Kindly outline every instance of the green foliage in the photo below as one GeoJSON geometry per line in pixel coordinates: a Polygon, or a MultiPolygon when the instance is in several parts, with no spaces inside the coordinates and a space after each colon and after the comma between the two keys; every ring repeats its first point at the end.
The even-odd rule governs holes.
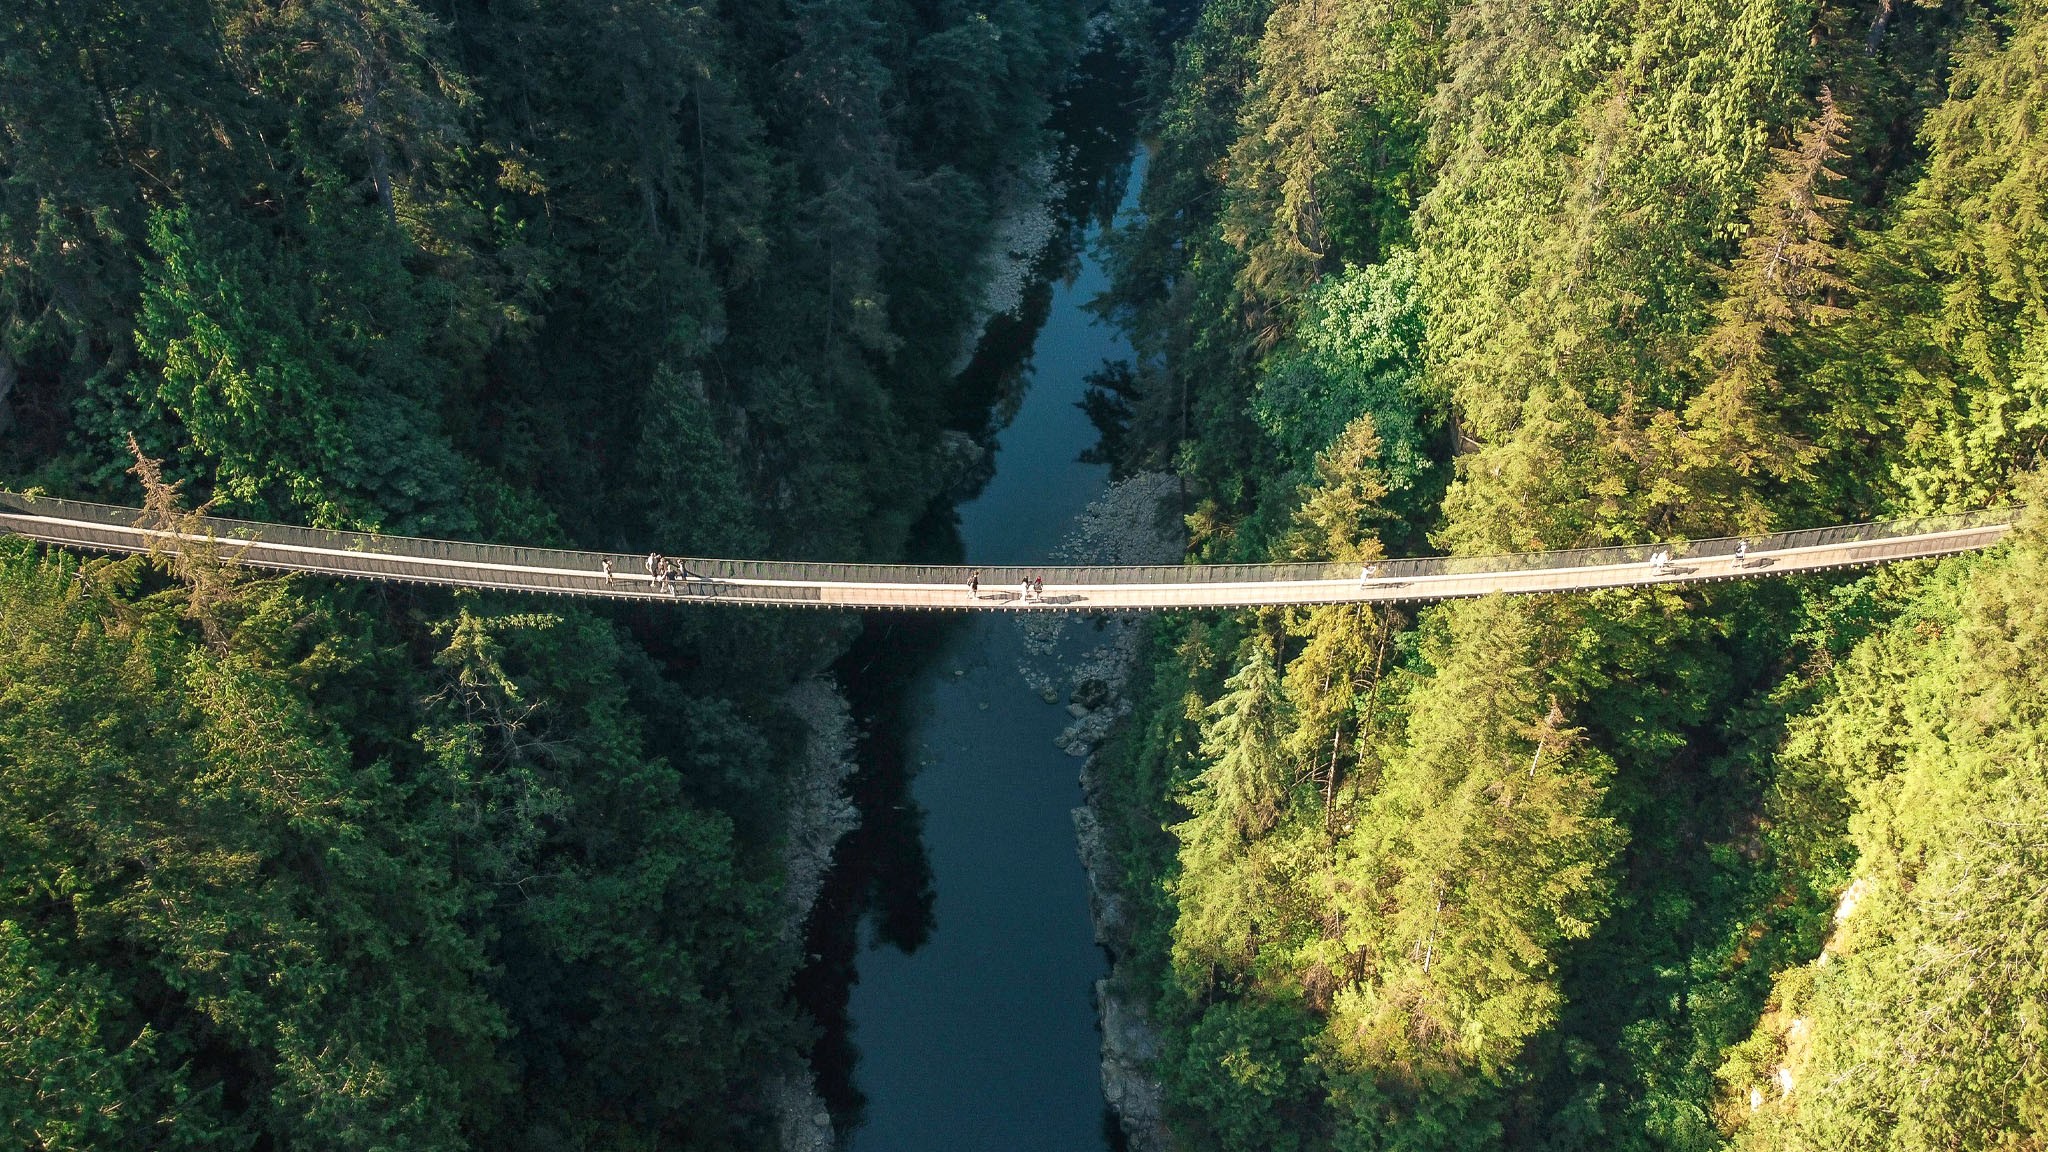
{"type": "MultiPolygon", "coordinates": [[[[1040,127],[1085,35],[1083,0],[1003,0],[990,4],[560,2],[165,3],[35,0],[0,22],[0,481],[131,502],[129,435],[200,503],[296,522],[643,551],[891,558],[944,483],[938,448],[999,192],[1045,142],[1040,127]]],[[[800,725],[776,700],[844,645],[845,617],[507,613],[490,600],[235,579],[215,568],[86,565],[6,547],[0,562],[0,1117],[10,1147],[735,1148],[769,1142],[763,1079],[799,1052],[778,849],[800,725]]]]}
{"type": "Polygon", "coordinates": [[[636,455],[646,486],[666,495],[652,518],[651,529],[666,548],[688,555],[741,556],[758,554],[761,542],[750,522],[751,516],[730,450],[717,434],[713,414],[703,396],[701,380],[665,369],[658,372],[646,400],[649,411],[642,443],[636,455]]]}
{"type": "Polygon", "coordinates": [[[56,1148],[109,1132],[136,1146],[181,1146],[182,1133],[275,1134],[312,1146],[512,1147],[609,1140],[621,1124],[707,1147],[726,1146],[749,1121],[732,1093],[789,1040],[773,887],[746,874],[726,818],[694,807],[676,770],[646,752],[616,669],[622,656],[611,628],[587,617],[454,615],[428,672],[404,670],[371,619],[333,612],[279,584],[251,583],[216,608],[224,640],[209,645],[186,633],[175,595],[136,600],[137,561],[77,567],[13,547],[0,580],[8,676],[0,741],[7,853],[0,917],[7,925],[9,1033],[27,1064],[74,1078],[9,1101],[8,1122],[56,1148]]]}
{"type": "Polygon", "coordinates": [[[1297,553],[1340,562],[1366,562],[1382,555],[1374,524],[1390,517],[1379,505],[1388,492],[1380,477],[1381,445],[1372,416],[1358,415],[1315,462],[1314,483],[1302,489],[1302,502],[1296,510],[1292,546],[1297,553]]]}
{"type": "Polygon", "coordinates": [[[1895,222],[1873,235],[1850,277],[1860,293],[1854,310],[1818,352],[1830,360],[1806,409],[1820,445],[1857,461],[1860,481],[1883,497],[1916,509],[1974,506],[2002,496],[2008,476],[2035,460],[2044,444],[2043,390],[2048,353],[2041,345],[2048,304],[2037,269],[2044,234],[2038,189],[2048,152],[2029,126],[2048,93],[2048,27],[2037,5],[2017,4],[1996,19],[2004,35],[1981,23],[1960,47],[1945,102],[1930,110],[1920,136],[1927,153],[1925,173],[1897,205],[1895,222]]]}
{"type": "MultiPolygon", "coordinates": [[[[1189,1079],[1191,1039],[1244,1032],[1226,1007],[1294,1023],[1319,1097],[1293,1135],[1309,1148],[1655,1148],[2022,1147],[2037,1139],[2033,964],[2026,770],[2041,744],[2022,691],[2031,649],[2018,560],[1897,568],[1859,578],[1444,606],[1407,616],[1332,608],[1177,626],[1149,673],[1154,692],[1098,770],[1179,838],[1177,854],[1135,831],[1121,841],[1134,890],[1159,892],[1126,966],[1155,981],[1181,1135],[1200,1148],[1242,1138],[1220,1077],[1189,1079]],[[1867,875],[1863,910],[1836,928],[1836,897],[1867,875]],[[1227,683],[1217,658],[1251,635],[1227,683]],[[1999,640],[1963,645],[1964,618],[1999,640]]],[[[2003,501],[2040,449],[2039,141],[2044,15],[2039,5],[1934,6],[1468,4],[1452,8],[1305,2],[1205,5],[1163,84],[1149,214],[1120,239],[1110,311],[1132,322],[1141,359],[1122,388],[1124,465],[1170,461],[1184,473],[1197,556],[1369,559],[1424,544],[1462,554],[1679,538],[2003,501]]],[[[1244,1117],[1272,1114],[1265,1099],[1235,1096],[1244,1117]]]]}
{"type": "Polygon", "coordinates": [[[1401,729],[1386,734],[1381,781],[1339,846],[1329,898],[1345,929],[1337,938],[1365,978],[1337,995],[1332,1032],[1359,1062],[1394,1075],[1403,1066],[1468,1067],[1498,1077],[1527,1040],[1554,1020],[1559,1001],[1555,978],[1561,942],[1586,937],[1605,912],[1610,882],[1604,870],[1620,843],[1620,832],[1600,811],[1610,768],[1540,695],[1541,632],[1528,605],[1490,601],[1460,608],[1442,619],[1442,630],[1426,635],[1420,656],[1430,671],[1404,693],[1401,729]]]}
{"type": "Polygon", "coordinates": [[[1252,403],[1260,424],[1281,448],[1284,462],[1298,468],[1335,441],[1345,426],[1362,414],[1369,416],[1380,440],[1380,465],[1387,487],[1398,492],[1414,487],[1434,465],[1430,444],[1441,417],[1420,394],[1420,348],[1423,332],[1412,252],[1396,252],[1384,263],[1349,269],[1320,283],[1308,296],[1302,322],[1289,348],[1270,358],[1252,403]]]}
{"type": "Polygon", "coordinates": [[[1196,777],[1183,801],[1192,817],[1172,830],[1183,846],[1175,894],[1185,913],[1176,922],[1175,964],[1198,975],[1255,953],[1266,910],[1286,902],[1287,877],[1260,843],[1278,821],[1293,780],[1280,746],[1285,705],[1269,645],[1257,636],[1248,641],[1244,664],[1225,684],[1225,694],[1206,710],[1199,752],[1208,766],[1196,777]]]}
{"type": "Polygon", "coordinates": [[[0,758],[5,767],[6,914],[21,938],[43,941],[53,971],[101,985],[100,1034],[140,1044],[152,1059],[131,1074],[140,1091],[125,1104],[130,1133],[147,1131],[189,1101],[227,1134],[269,1130],[349,1148],[398,1140],[425,1147],[454,1146],[463,1096],[498,1082],[503,1018],[478,985],[488,966],[482,945],[464,926],[482,893],[433,859],[434,794],[448,785],[432,778],[402,789],[386,759],[354,759],[304,695],[307,679],[346,672],[364,653],[347,643],[307,643],[305,609],[279,587],[253,590],[224,649],[202,647],[183,637],[166,603],[123,604],[136,564],[76,567],[15,547],[5,567],[7,678],[0,758]],[[264,1052],[262,1075],[245,1080],[231,1052],[264,1052]]]}
{"type": "Polygon", "coordinates": [[[1237,282],[1248,300],[1283,304],[1310,287],[1323,269],[1377,262],[1405,234],[1407,218],[1424,185],[1419,107],[1435,84],[1441,59],[1430,43],[1443,34],[1448,6],[1433,0],[1282,0],[1264,22],[1255,77],[1248,86],[1236,141],[1228,153],[1221,236],[1245,257],[1237,282]]]}
{"type": "MultiPolygon", "coordinates": [[[[116,443],[127,429],[175,426],[185,442],[175,445],[190,467],[210,462],[214,491],[237,510],[298,512],[320,527],[397,527],[459,535],[467,526],[456,507],[459,468],[448,444],[435,434],[421,333],[405,297],[403,268],[367,261],[343,270],[332,257],[302,265],[289,255],[202,234],[189,212],[159,212],[151,218],[149,238],[156,263],[143,290],[136,342],[139,353],[161,366],[154,379],[139,376],[108,421],[127,425],[105,429],[116,443]]],[[[321,237],[319,242],[362,241],[363,237],[321,237]]],[[[383,255],[383,246],[368,244],[364,252],[383,255]]]]}
{"type": "Polygon", "coordinates": [[[2047,993],[2037,962],[2048,920],[2036,879],[2045,865],[2041,811],[2048,798],[2048,696],[2044,696],[2042,658],[2048,642],[2038,591],[2048,561],[2037,518],[2005,556],[1952,564],[1893,627],[1864,641],[1835,672],[1829,700],[1797,725],[1785,751],[1838,781],[1857,807],[1849,827],[1858,858],[1819,959],[1781,974],[1754,1037],[1732,1050],[1720,1073],[1734,1094],[1724,1113],[1738,1129],[1737,1146],[1761,1148],[1984,1148],[2026,1146],[2048,1132],[2041,1006],[2047,993]]]}
{"type": "Polygon", "coordinates": [[[1226,1152],[1255,1152],[1266,1149],[1287,1152],[1304,1146],[1304,1127],[1316,1087],[1310,1069],[1303,1064],[1306,1021],[1292,1007],[1226,1002],[1212,1006],[1189,1032],[1185,1048],[1170,1064],[1169,1078],[1178,1104],[1201,1118],[1215,1137],[1215,1147],[1226,1152]]]}
{"type": "MultiPolygon", "coordinates": [[[[77,1149],[142,1143],[155,1117],[135,1114],[144,1095],[130,1080],[142,1073],[155,1036],[147,1024],[134,1035],[105,1036],[103,1026],[111,1001],[104,976],[89,970],[67,978],[15,921],[0,920],[0,1008],[9,1024],[0,1037],[0,1067],[9,1071],[0,1088],[0,1115],[15,1146],[27,1149],[77,1149]]],[[[180,1135],[185,1145],[202,1145],[199,1133],[187,1129],[180,1135]]]]}

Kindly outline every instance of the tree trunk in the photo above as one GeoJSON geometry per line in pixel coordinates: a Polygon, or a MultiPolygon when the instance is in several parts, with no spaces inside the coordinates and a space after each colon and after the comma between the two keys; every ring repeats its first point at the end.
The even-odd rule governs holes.
{"type": "Polygon", "coordinates": [[[7,400],[19,379],[16,365],[10,354],[0,348],[0,433],[6,432],[13,422],[12,412],[7,400]]]}

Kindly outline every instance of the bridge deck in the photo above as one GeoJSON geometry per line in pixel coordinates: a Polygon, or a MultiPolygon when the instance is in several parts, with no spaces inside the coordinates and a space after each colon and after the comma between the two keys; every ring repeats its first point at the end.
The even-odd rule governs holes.
{"type": "Polygon", "coordinates": [[[1992,546],[2010,530],[2018,509],[1830,527],[1748,538],[1748,554],[1738,558],[1736,538],[1559,552],[1381,561],[1367,580],[1357,565],[1301,564],[1123,567],[874,565],[688,558],[683,563],[696,578],[677,582],[673,595],[644,576],[641,556],[422,539],[207,518],[196,535],[136,527],[142,510],[0,493],[0,531],[75,549],[133,553],[211,539],[222,554],[252,567],[389,581],[591,597],[784,607],[1051,612],[1109,612],[1362,602],[1409,602],[1775,576],[1953,554],[1992,546]],[[1018,586],[1028,575],[1044,579],[1044,597],[1024,598],[1018,586]],[[1672,558],[1660,572],[1648,560],[1660,548],[1672,558]],[[969,573],[981,573],[980,595],[968,595],[969,573]],[[617,573],[607,582],[600,563],[611,558],[617,573]]]}

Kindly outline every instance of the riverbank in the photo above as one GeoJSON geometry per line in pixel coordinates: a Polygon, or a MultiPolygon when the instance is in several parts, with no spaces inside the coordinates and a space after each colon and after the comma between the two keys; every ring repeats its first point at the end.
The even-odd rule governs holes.
{"type": "MultiPolygon", "coordinates": [[[[814,969],[801,995],[824,1030],[812,1065],[847,1148],[1076,1152],[1119,1145],[1103,1102],[1095,987],[1108,969],[1089,914],[1089,880],[1076,855],[1071,813],[1086,803],[1069,753],[1090,730],[1106,731],[1109,720],[1084,688],[1077,717],[1056,707],[1113,654],[1102,650],[1124,627],[1072,621],[876,616],[857,655],[842,663],[840,681],[854,701],[861,769],[851,783],[864,823],[842,846],[808,941],[814,969]]],[[[936,515],[920,529],[915,547],[932,559],[1026,558],[1041,564],[1076,556],[1071,539],[1109,484],[1108,468],[1083,458],[1098,434],[1078,404],[1102,363],[1130,357],[1128,346],[1086,307],[1107,282],[1090,246],[1110,215],[1101,211],[1069,225],[1047,262],[1035,323],[1008,344],[1020,403],[997,417],[991,448],[1001,467],[974,498],[936,515]]],[[[1085,178],[1111,181],[1125,204],[1143,171],[1120,167],[1085,178]]]]}
{"type": "MultiPolygon", "coordinates": [[[[1079,775],[1084,803],[1071,812],[1077,851],[1085,873],[1095,943],[1108,955],[1111,970],[1094,985],[1101,1038],[1101,1090],[1130,1152],[1171,1152],[1175,1147],[1163,1115],[1163,1088],[1153,1071],[1160,1040],[1141,989],[1131,989],[1122,966],[1132,949],[1131,895],[1122,887],[1122,874],[1106,830],[1108,796],[1098,773],[1098,748],[1133,710],[1125,689],[1142,651],[1146,631],[1142,617],[1125,616],[1097,622],[1102,640],[1066,669],[1068,710],[1074,719],[1057,741],[1063,752],[1084,759],[1079,775]]],[[[1169,473],[1144,473],[1113,484],[1078,518],[1065,554],[1078,564],[1151,564],[1176,562],[1185,552],[1185,541],[1177,515],[1178,480],[1169,473]]]]}
{"type": "MultiPolygon", "coordinates": [[[[845,784],[860,820],[840,844],[809,921],[795,996],[821,1028],[806,1077],[786,1078],[782,1133],[787,1148],[823,1152],[824,1112],[845,1148],[1076,1152],[1120,1146],[1101,1096],[1096,986],[1107,969],[1089,913],[1091,881],[1076,858],[1070,813],[1086,804],[1069,754],[1106,731],[1114,715],[1091,706],[1070,717],[1052,707],[1085,679],[1079,703],[1098,702],[1106,667],[1056,687],[1060,667],[1094,668],[1087,622],[961,620],[878,613],[834,674],[850,704],[858,768],[845,784]],[[1037,699],[1019,707],[1019,672],[1037,699]]],[[[985,263],[987,320],[955,388],[946,449],[950,495],[912,531],[906,559],[944,564],[990,558],[1050,563],[1065,557],[1069,537],[1108,484],[1108,467],[1084,458],[1099,436],[1078,405],[1098,369],[1132,352],[1088,307],[1108,283],[1094,252],[1103,230],[1135,194],[1129,71],[1106,36],[1093,45],[1053,115],[1054,163],[1023,167],[985,263]]]]}
{"type": "MultiPolygon", "coordinates": [[[[807,735],[803,760],[793,782],[785,834],[784,861],[785,868],[783,938],[799,945],[840,841],[859,824],[859,812],[846,791],[846,782],[856,769],[855,735],[849,702],[837,686],[824,677],[812,677],[788,691],[782,703],[805,724],[807,735]]],[[[807,1061],[795,1059],[770,1082],[769,1090],[782,1152],[830,1152],[836,1145],[831,1116],[807,1061]]]]}

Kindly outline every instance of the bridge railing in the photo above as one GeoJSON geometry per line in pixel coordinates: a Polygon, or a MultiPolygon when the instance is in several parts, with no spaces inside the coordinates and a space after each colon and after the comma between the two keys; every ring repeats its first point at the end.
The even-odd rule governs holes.
{"type": "MultiPolygon", "coordinates": [[[[526,588],[588,590],[609,556],[620,580],[646,579],[639,555],[454,541],[205,517],[200,529],[246,563],[269,568],[332,571],[395,579],[442,582],[459,575],[463,582],[526,588]],[[322,552],[351,553],[342,565],[322,552]]],[[[690,572],[708,581],[686,586],[694,595],[716,595],[718,583],[746,583],[752,599],[815,600],[820,583],[962,585],[978,571],[984,587],[997,590],[1034,576],[1059,586],[1263,583],[1282,581],[1356,581],[1360,565],[1324,563],[1116,566],[915,565],[683,558],[690,572]]],[[[1662,549],[1676,562],[1732,554],[1745,539],[1754,553],[1955,532],[2011,524],[2021,510],[2009,507],[1975,512],[1888,520],[1749,536],[1513,554],[1388,559],[1375,562],[1376,579],[1394,581],[1424,577],[1643,564],[1662,549]]],[[[69,521],[71,525],[35,525],[38,537],[114,551],[143,551],[150,545],[136,530],[141,511],[135,508],[0,492],[0,530],[14,517],[69,521]]]]}

